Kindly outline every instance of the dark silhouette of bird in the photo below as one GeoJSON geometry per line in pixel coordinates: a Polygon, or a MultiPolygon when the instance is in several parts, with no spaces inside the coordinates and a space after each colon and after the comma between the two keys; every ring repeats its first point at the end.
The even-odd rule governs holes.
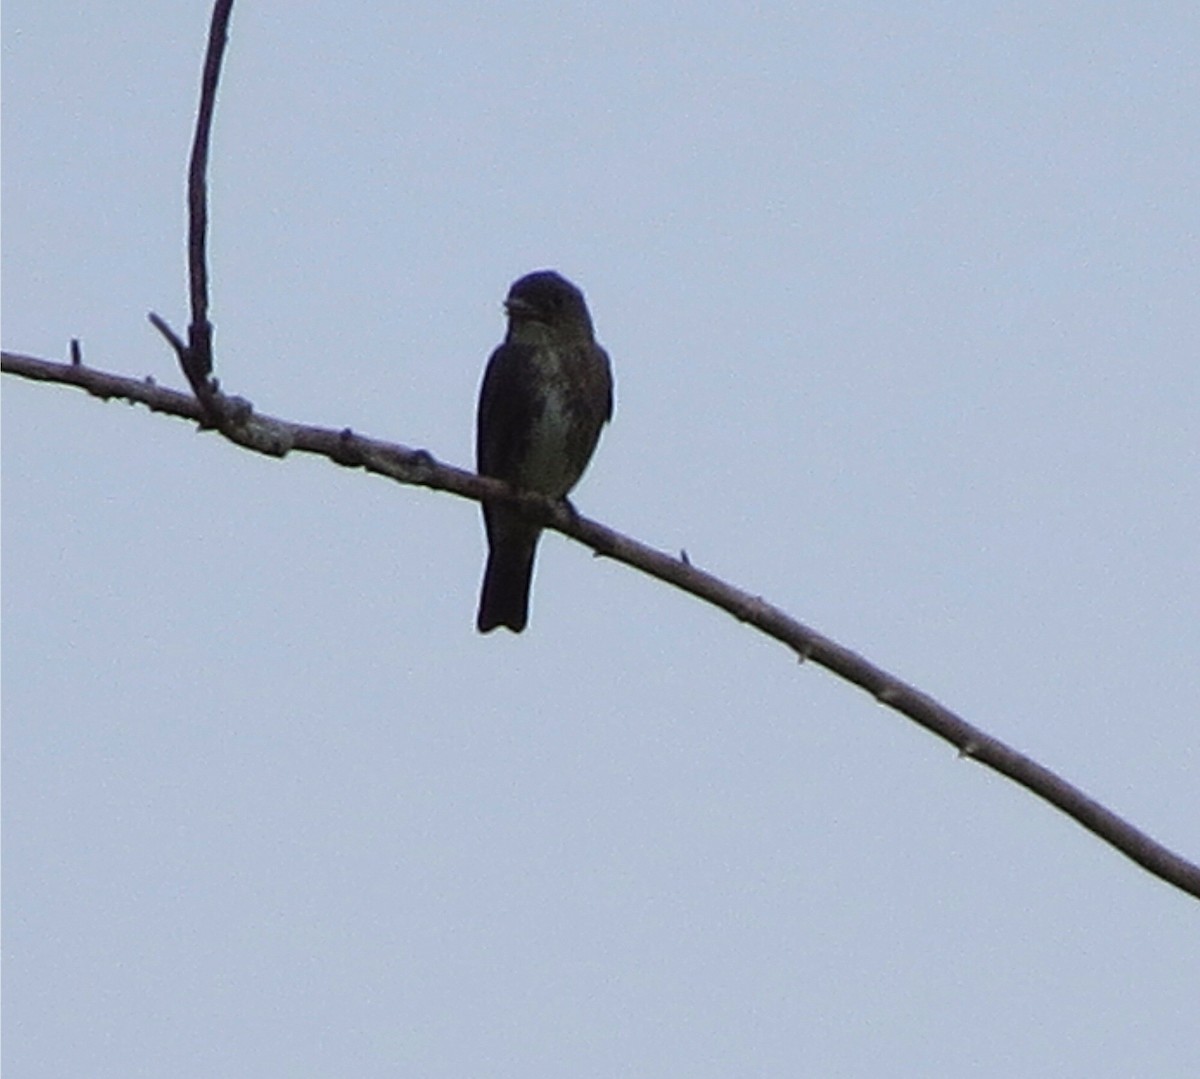
{"type": "MultiPolygon", "coordinates": [[[[506,338],[490,357],[481,387],[477,419],[477,467],[479,474],[504,480],[513,487],[563,499],[577,483],[592,456],[602,428],[613,412],[613,387],[608,355],[597,342],[584,296],[578,288],[553,270],[540,270],[520,278],[512,286],[505,301],[508,323],[506,338]]],[[[488,553],[477,618],[477,629],[484,634],[500,625],[520,633],[526,625],[533,565],[541,529],[509,505],[485,502],[483,507],[488,553]]]]}

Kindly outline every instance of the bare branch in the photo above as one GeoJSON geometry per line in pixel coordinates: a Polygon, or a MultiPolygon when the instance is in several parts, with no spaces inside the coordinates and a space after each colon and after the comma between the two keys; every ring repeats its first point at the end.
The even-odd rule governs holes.
{"type": "MultiPolygon", "coordinates": [[[[508,501],[544,525],[590,546],[595,552],[635,568],[717,606],[791,648],[802,659],[810,659],[857,686],[954,746],[961,756],[983,763],[1050,803],[1160,879],[1200,899],[1200,868],[1162,845],[1048,769],[978,729],[930,697],[769,604],[693,566],[685,551],[676,556],[654,549],[577,514],[565,504],[510,489],[503,483],[440,463],[426,451],[366,438],[350,431],[302,425],[255,413],[248,401],[228,397],[229,420],[221,434],[254,451],[282,458],[292,451],[321,455],[339,465],[360,468],[398,482],[447,492],[480,502],[483,498],[508,501]]],[[[4,352],[2,371],[26,378],[77,386],[100,398],[120,398],[192,421],[202,419],[201,406],[190,396],[140,381],[82,367],[4,352]]]]}
{"type": "Polygon", "coordinates": [[[206,424],[223,430],[231,416],[213,374],[212,325],[208,318],[209,296],[206,246],[207,236],[207,170],[213,118],[221,65],[228,38],[228,26],[233,0],[217,0],[213,11],[202,78],[201,91],[188,174],[188,261],[191,316],[186,345],[160,316],[151,312],[149,319],[175,350],[182,369],[203,408],[206,424]]]}
{"type": "Polygon", "coordinates": [[[983,763],[1049,802],[1159,878],[1200,899],[1200,867],[1172,852],[1045,767],[976,728],[928,696],[787,615],[783,611],[694,567],[685,550],[676,557],[653,549],[579,515],[565,503],[511,490],[507,485],[438,462],[428,452],[366,438],[349,431],[303,425],[257,414],[247,400],[223,395],[214,376],[206,252],[206,175],[214,107],[232,0],[217,0],[212,18],[188,178],[189,235],[188,253],[191,318],[186,343],[156,313],[148,317],[175,351],[196,398],[157,386],[84,367],[77,343],[72,344],[71,363],[66,365],[4,352],[3,371],[27,378],[73,385],[103,399],[117,397],[218,429],[224,437],[253,451],[281,458],[293,451],[317,454],[345,467],[359,467],[402,483],[445,491],[478,501],[485,499],[514,503],[524,514],[609,556],[711,603],[788,646],[800,657],[824,666],[956,747],[960,755],[983,763]]]}
{"type": "Polygon", "coordinates": [[[228,25],[232,8],[232,0],[217,0],[214,6],[202,78],[201,92],[188,176],[189,237],[188,248],[191,306],[190,347],[197,360],[207,359],[210,367],[202,373],[211,374],[211,326],[208,320],[209,297],[206,252],[207,226],[207,185],[206,178],[216,93],[224,51],[228,40],[228,25]]]}

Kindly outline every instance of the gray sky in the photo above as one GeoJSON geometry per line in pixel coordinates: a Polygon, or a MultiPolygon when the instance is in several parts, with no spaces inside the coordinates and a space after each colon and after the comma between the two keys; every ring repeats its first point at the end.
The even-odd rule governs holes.
{"type": "MultiPolygon", "coordinates": [[[[543,542],[527,633],[477,638],[472,625],[483,554],[477,506],[305,460],[267,461],[143,410],[4,379],[4,1057],[14,1076],[1188,1076],[1200,1054],[1200,909],[1031,797],[727,617],[552,535],[543,542]]],[[[467,465],[481,366],[504,330],[500,301],[516,275],[552,265],[581,284],[615,366],[618,409],[575,501],[584,512],[729,578],[907,678],[1194,859],[1200,856],[1200,437],[1200,75],[1195,4],[622,5],[292,4],[238,4],[216,122],[212,176],[213,311],[221,383],[271,414],[388,437],[467,465]]],[[[181,385],[147,310],[184,327],[183,182],[209,4],[7,2],[4,13],[4,347],[54,357],[77,335],[92,365],[181,385]]]]}

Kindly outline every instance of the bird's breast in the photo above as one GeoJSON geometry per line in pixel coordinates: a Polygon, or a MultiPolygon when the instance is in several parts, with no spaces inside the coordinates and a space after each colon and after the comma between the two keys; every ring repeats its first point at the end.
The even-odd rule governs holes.
{"type": "Polygon", "coordinates": [[[587,374],[579,369],[582,358],[578,350],[544,347],[537,350],[535,361],[537,369],[533,384],[528,442],[522,457],[517,485],[555,497],[565,496],[578,480],[590,456],[598,429],[589,419],[586,403],[582,398],[587,389],[587,374]]]}

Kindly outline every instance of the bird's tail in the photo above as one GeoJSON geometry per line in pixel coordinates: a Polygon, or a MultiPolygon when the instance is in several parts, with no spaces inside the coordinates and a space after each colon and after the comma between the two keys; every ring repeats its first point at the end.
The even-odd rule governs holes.
{"type": "Polygon", "coordinates": [[[529,597],[534,561],[540,530],[529,532],[510,532],[502,538],[496,536],[490,544],[477,617],[477,630],[483,634],[499,626],[504,626],[517,633],[522,631],[527,622],[529,597]]]}

